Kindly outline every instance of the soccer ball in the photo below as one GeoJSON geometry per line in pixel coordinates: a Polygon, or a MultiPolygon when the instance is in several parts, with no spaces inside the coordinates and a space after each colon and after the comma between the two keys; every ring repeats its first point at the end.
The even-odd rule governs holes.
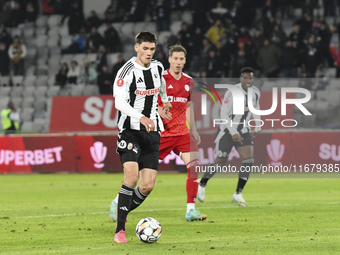
{"type": "Polygon", "coordinates": [[[159,222],[151,217],[146,217],[148,218],[144,218],[139,221],[136,227],[136,234],[139,239],[143,242],[148,243],[152,243],[157,241],[160,237],[162,232],[162,228],[159,222]]]}

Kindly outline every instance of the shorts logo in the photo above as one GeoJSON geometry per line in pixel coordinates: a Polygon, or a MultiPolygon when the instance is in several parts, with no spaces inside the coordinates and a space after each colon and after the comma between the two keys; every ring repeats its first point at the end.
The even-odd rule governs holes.
{"type": "Polygon", "coordinates": [[[127,145],[125,140],[123,140],[119,142],[118,145],[119,148],[122,149],[126,148],[126,144],[127,145]]]}
{"type": "Polygon", "coordinates": [[[227,98],[225,98],[224,102],[226,105],[229,101],[229,99],[227,98]]]}
{"type": "Polygon", "coordinates": [[[128,150],[131,150],[133,146],[132,142],[131,144],[130,142],[127,147],[128,150]]]}
{"type": "Polygon", "coordinates": [[[189,91],[190,88],[189,85],[185,85],[185,90],[188,91],[189,91]]]}
{"type": "Polygon", "coordinates": [[[133,147],[133,151],[136,153],[138,153],[138,148],[135,144],[133,147]]]}
{"type": "Polygon", "coordinates": [[[124,80],[120,78],[120,79],[117,80],[117,86],[120,87],[124,85],[124,80]]]}

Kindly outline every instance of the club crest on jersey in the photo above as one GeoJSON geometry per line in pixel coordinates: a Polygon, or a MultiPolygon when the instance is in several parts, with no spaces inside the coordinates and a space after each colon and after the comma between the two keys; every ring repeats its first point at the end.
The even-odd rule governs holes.
{"type": "Polygon", "coordinates": [[[153,95],[159,93],[159,88],[155,88],[157,89],[142,90],[138,90],[138,88],[135,92],[136,95],[140,95],[143,96],[148,95],[146,96],[153,95]]]}
{"type": "Polygon", "coordinates": [[[168,96],[168,102],[173,102],[173,96],[168,96]]]}
{"type": "Polygon", "coordinates": [[[122,149],[126,148],[126,144],[127,145],[125,140],[121,140],[123,141],[117,142],[119,148],[122,149]]]}
{"type": "Polygon", "coordinates": [[[120,78],[120,79],[117,80],[117,86],[120,87],[124,85],[124,80],[120,78]]]}
{"type": "Polygon", "coordinates": [[[185,87],[184,87],[186,91],[189,91],[190,88],[189,85],[186,84],[185,87]]]}

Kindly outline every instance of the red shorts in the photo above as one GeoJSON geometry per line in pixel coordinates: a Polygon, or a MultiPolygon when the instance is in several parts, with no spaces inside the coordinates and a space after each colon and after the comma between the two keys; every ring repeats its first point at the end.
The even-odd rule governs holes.
{"type": "Polygon", "coordinates": [[[168,154],[172,151],[178,155],[182,152],[182,153],[189,152],[194,152],[198,151],[198,147],[196,142],[189,132],[186,134],[181,136],[165,137],[161,137],[159,151],[159,159],[163,160],[168,154]]]}

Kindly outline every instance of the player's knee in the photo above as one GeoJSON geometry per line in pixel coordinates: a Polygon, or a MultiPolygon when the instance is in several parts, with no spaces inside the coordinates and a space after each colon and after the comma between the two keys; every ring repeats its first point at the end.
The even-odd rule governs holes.
{"type": "Polygon", "coordinates": [[[147,195],[152,191],[154,187],[154,183],[152,182],[147,182],[149,183],[140,184],[140,189],[143,194],[147,195]]]}
{"type": "Polygon", "coordinates": [[[130,186],[133,187],[135,187],[137,183],[138,179],[138,172],[137,174],[134,172],[130,171],[126,171],[124,175],[124,183],[125,183],[130,186]]]}

